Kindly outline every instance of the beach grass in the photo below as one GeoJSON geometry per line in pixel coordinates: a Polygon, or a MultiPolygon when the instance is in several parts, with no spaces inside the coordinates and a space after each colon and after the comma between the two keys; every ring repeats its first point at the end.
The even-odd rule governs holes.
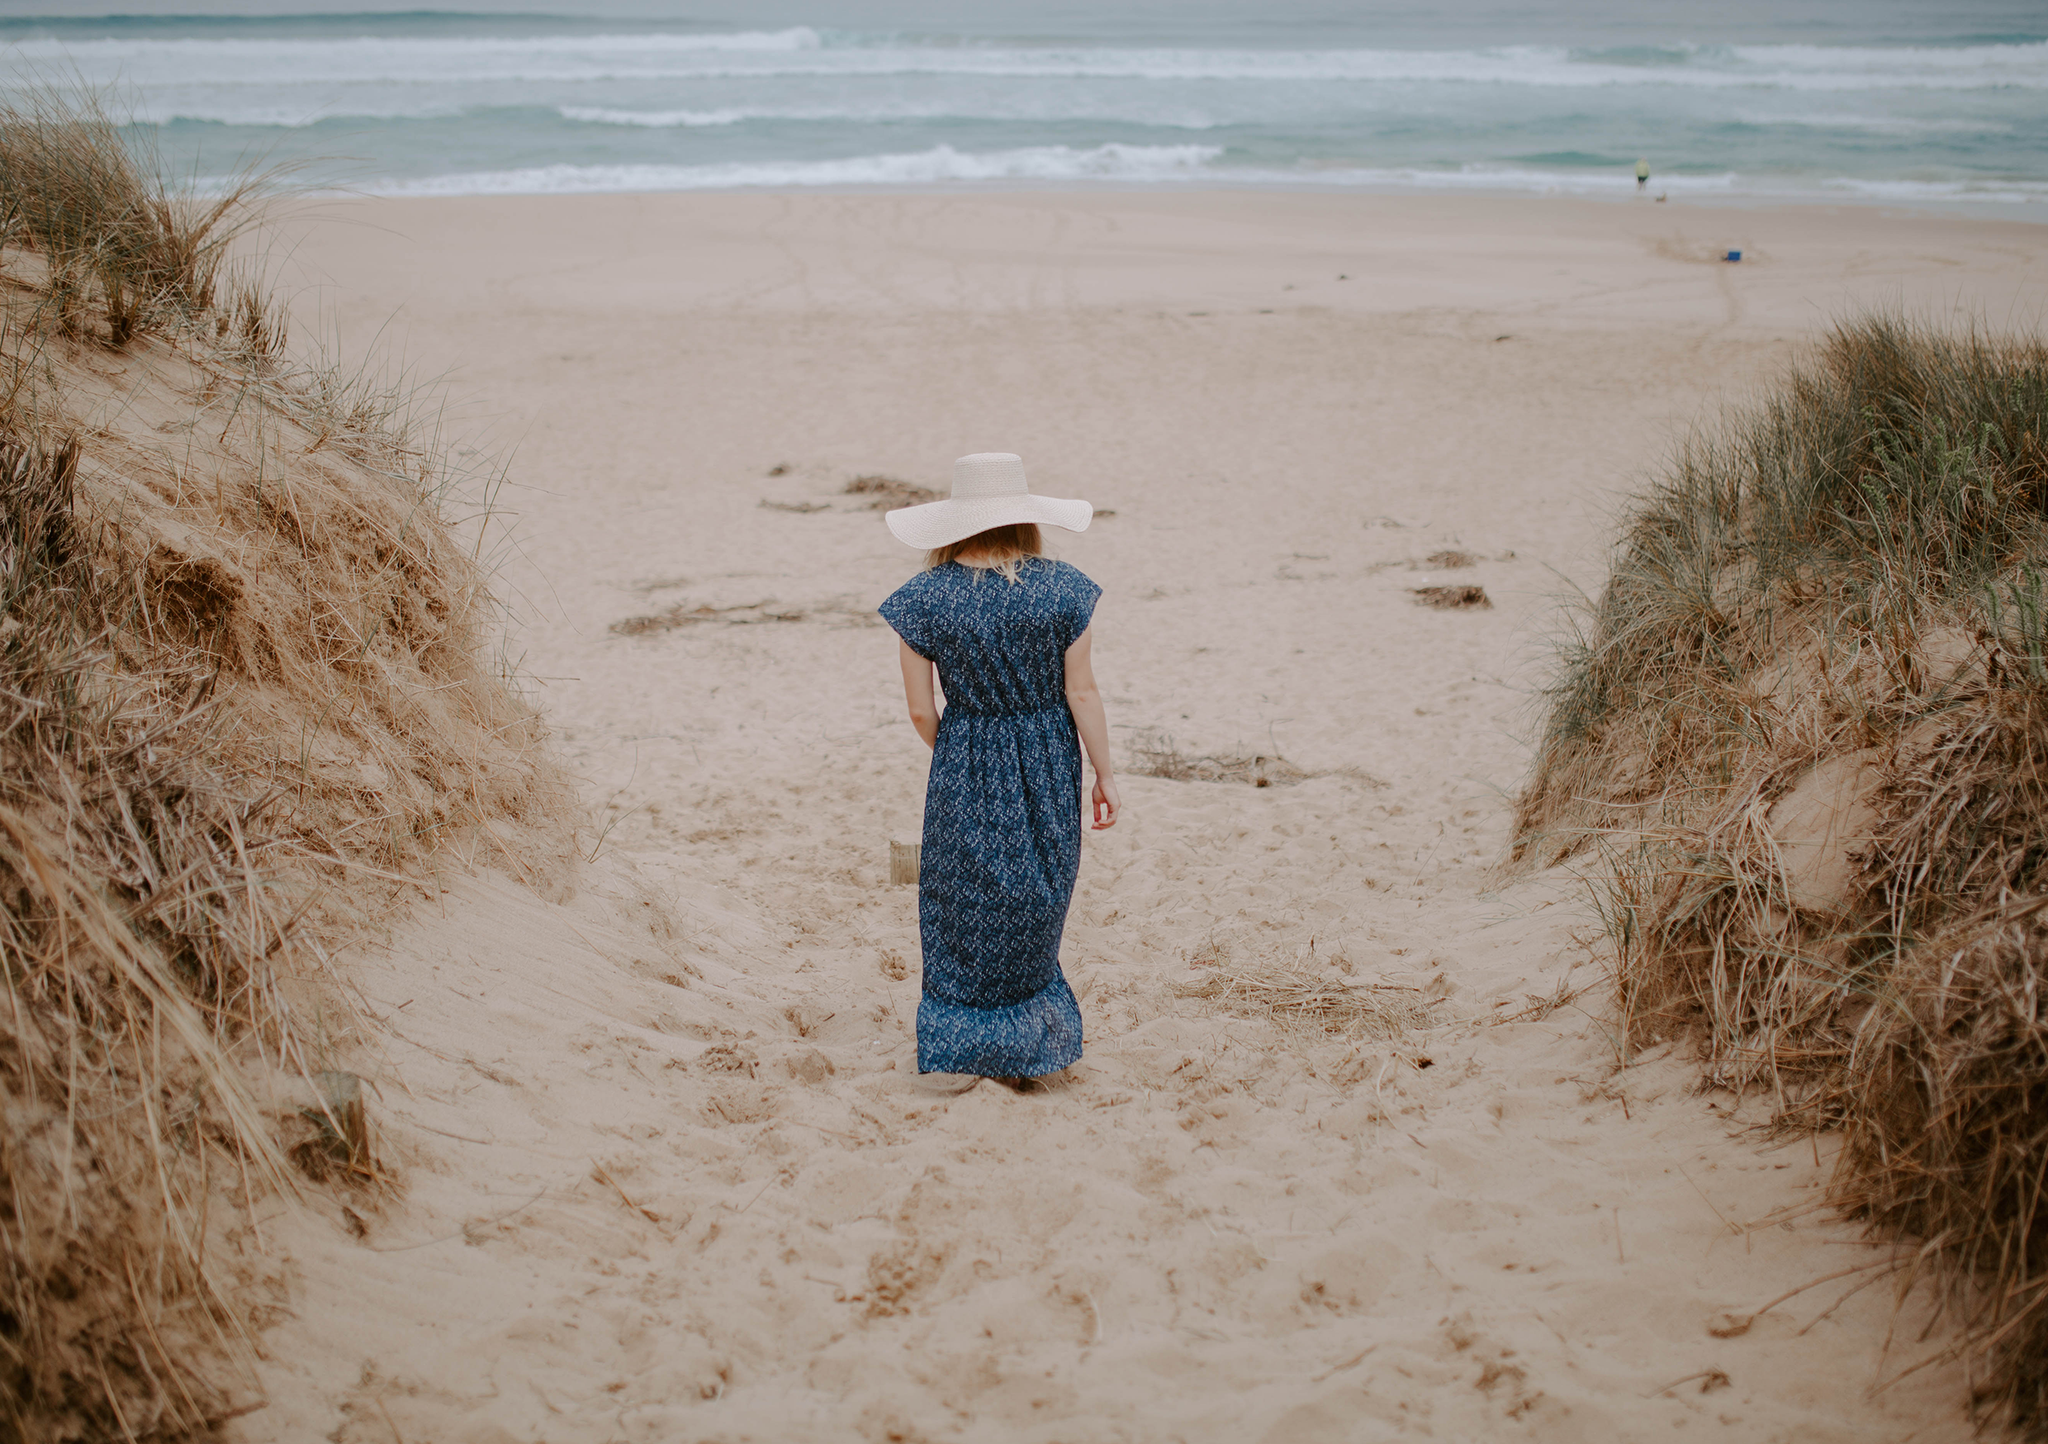
{"type": "MultiPolygon", "coordinates": [[[[261,218],[255,202],[272,178],[248,170],[216,193],[202,198],[175,193],[156,175],[153,155],[140,153],[96,96],[46,85],[30,85],[0,106],[0,237],[38,255],[45,267],[45,299],[67,335],[95,325],[110,344],[188,324],[201,313],[212,312],[234,242],[261,218]]],[[[224,324],[237,319],[231,309],[219,317],[224,324]]]]}
{"type": "MultiPolygon", "coordinates": [[[[21,1440],[205,1437],[254,1399],[252,1300],[278,1268],[263,1252],[257,1203],[303,1186],[289,1165],[294,1137],[333,1126],[318,1080],[346,1067],[355,1018],[320,946],[403,895],[451,847],[491,845],[518,871],[515,827],[559,823],[567,794],[545,757],[538,720],[488,655],[495,616],[484,565],[445,513],[455,469],[418,419],[432,408],[366,370],[295,360],[261,278],[228,269],[228,246],[252,221],[249,188],[197,202],[164,185],[94,102],[48,92],[0,112],[0,774],[0,981],[7,993],[0,1015],[0,1420],[21,1440]],[[310,1107],[275,1107],[296,1079],[310,1107]]],[[[358,1148],[328,1172],[367,1199],[392,1184],[358,1148]]]]}
{"type": "Polygon", "coordinates": [[[1830,1188],[1836,1205],[1918,1245],[1911,1256],[1959,1319],[1977,1404],[2042,1438],[2048,1431],[2048,1011],[2040,992],[2048,951],[2048,435],[2048,348],[2037,338],[1876,315],[1841,324],[1768,395],[1694,434],[1626,516],[1605,590],[1580,619],[1548,694],[1536,765],[1518,804],[1513,855],[1521,865],[1574,864],[1591,876],[1618,957],[1616,1009],[1631,1044],[1688,1036],[1710,1085],[1767,1094],[1779,1126],[1841,1129],[1845,1145],[1830,1188]]]}
{"type": "Polygon", "coordinates": [[[1312,963],[1267,957],[1242,959],[1226,955],[1210,959],[1201,980],[1174,986],[1177,997],[1204,1001],[1219,1009],[1239,1016],[1268,1019],[1284,1030],[1386,1041],[1432,1025],[1436,1009],[1422,990],[1407,985],[1366,983],[1335,976],[1312,963]]]}

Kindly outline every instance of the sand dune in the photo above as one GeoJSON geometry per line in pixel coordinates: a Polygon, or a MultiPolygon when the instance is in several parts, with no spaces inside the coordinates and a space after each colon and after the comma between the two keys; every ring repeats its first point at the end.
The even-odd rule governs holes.
{"type": "Polygon", "coordinates": [[[1920,1305],[1846,1273],[1730,1327],[1786,1292],[1879,1256],[1815,1206],[1830,1146],[1761,1139],[1731,1097],[1694,1095],[1682,1057],[1619,1058],[1606,1024],[1598,932],[1565,876],[1504,881],[1496,871],[1557,595],[1598,581],[1606,511],[1704,406],[1757,384],[1798,339],[1859,298],[2013,312],[2040,275],[2048,234],[2023,226],[1832,213],[1246,194],[1203,196],[661,197],[349,204],[310,222],[297,256],[336,292],[351,333],[393,308],[415,359],[450,366],[516,454],[520,549],[503,570],[527,612],[516,643],[607,831],[577,878],[454,877],[388,938],[347,960],[386,1037],[361,1063],[404,1195],[279,1212],[264,1225],[296,1273],[288,1316],[268,1334],[270,1406],[235,1423],[241,1440],[1080,1440],[1661,1439],[1688,1425],[1731,1439],[1965,1439],[1964,1382],[1942,1365],[1873,1391],[1941,1342],[1920,1305]],[[956,453],[1016,449],[1041,487],[1115,512],[1059,551],[1104,584],[1096,654],[1120,740],[1194,754],[1280,754],[1308,777],[1269,787],[1130,776],[1127,821],[1088,842],[1065,955],[1091,1034],[1085,1063],[1041,1093],[932,1096],[914,1086],[915,896],[885,885],[888,840],[916,837],[924,752],[902,717],[888,634],[871,609],[915,564],[845,484],[870,473],[938,486],[956,453]],[[1332,982],[1396,986],[1437,1021],[1387,1038],[1323,1033],[1229,1010],[1206,983],[1259,966],[1332,982]],[[1410,590],[1442,581],[1484,586],[1491,610],[1426,610],[1410,590]]]}

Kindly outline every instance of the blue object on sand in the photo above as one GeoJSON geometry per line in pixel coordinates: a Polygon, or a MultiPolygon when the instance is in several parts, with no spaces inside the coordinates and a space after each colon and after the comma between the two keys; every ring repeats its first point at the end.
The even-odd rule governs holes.
{"type": "Polygon", "coordinates": [[[1739,250],[1730,250],[1725,253],[1724,260],[1728,262],[1740,262],[1742,258],[1742,252],[1739,250]]]}

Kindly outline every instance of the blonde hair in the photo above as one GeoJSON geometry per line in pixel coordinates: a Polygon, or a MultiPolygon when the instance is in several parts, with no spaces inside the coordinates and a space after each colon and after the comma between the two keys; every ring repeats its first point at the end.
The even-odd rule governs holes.
{"type": "Polygon", "coordinates": [[[961,559],[963,553],[976,554],[975,562],[962,564],[996,571],[1012,582],[1017,580],[1019,563],[1026,559],[1043,555],[1043,545],[1039,527],[1029,522],[1002,525],[985,530],[965,539],[930,550],[926,557],[926,569],[933,569],[961,559]]]}

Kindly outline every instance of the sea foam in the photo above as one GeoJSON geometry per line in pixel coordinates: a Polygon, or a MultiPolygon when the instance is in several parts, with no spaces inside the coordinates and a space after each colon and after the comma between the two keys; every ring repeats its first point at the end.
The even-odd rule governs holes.
{"type": "MultiPolygon", "coordinates": [[[[1076,15],[1056,42],[1019,39],[1042,27],[1026,0],[994,0],[973,12],[1008,39],[759,27],[721,33],[555,17],[433,14],[0,23],[0,55],[13,75],[74,75],[128,106],[158,152],[184,175],[226,170],[240,154],[287,162],[310,182],[402,193],[1091,182],[1248,184],[1603,195],[1631,193],[1637,157],[1649,158],[1658,193],[1926,203],[2048,201],[2048,39],[2016,23],[1941,40],[1940,21],[1913,22],[1910,44],[1811,44],[1834,23],[1831,0],[1779,0],[1768,15],[1720,20],[1709,28],[1742,43],[1677,43],[1652,19],[1607,28],[1644,43],[1472,45],[1470,22],[1415,23],[1416,45],[1375,44],[1365,21],[1302,10],[1312,0],[1275,0],[1227,33],[1162,14],[1146,27],[1076,15]],[[1248,43],[1259,31],[1287,45],[1248,43]]],[[[1521,17],[1503,42],[1547,32],[1523,0],[1496,0],[1521,17]]]]}
{"type": "MultiPolygon", "coordinates": [[[[1293,188],[1622,197],[1637,192],[1633,176],[1488,165],[1433,169],[1406,167],[1215,168],[1221,147],[1195,145],[1146,147],[1111,144],[1090,149],[1050,146],[973,154],[942,145],[923,152],[882,154],[816,161],[723,163],[704,165],[563,165],[453,174],[373,184],[363,189],[388,196],[525,195],[798,188],[852,188],[1000,182],[1286,186],[1293,188]]],[[[1727,173],[1665,177],[1656,190],[1683,199],[1730,198],[1793,201],[1821,196],[1918,203],[2040,204],[2048,201],[2048,183],[1994,181],[1871,181],[1841,176],[1798,183],[1727,173]]]]}
{"type": "MultiPolygon", "coordinates": [[[[658,129],[678,127],[725,126],[763,117],[765,112],[730,108],[715,110],[664,110],[644,111],[571,105],[556,107],[557,113],[567,120],[589,124],[628,126],[658,129]]],[[[804,118],[795,113],[789,113],[792,118],[804,118]]]]}
{"type": "Polygon", "coordinates": [[[1198,176],[1201,167],[1221,152],[1209,146],[1144,147],[1108,144],[1087,150],[1053,145],[970,155],[942,145],[923,152],[874,155],[819,161],[725,163],[699,166],[653,165],[562,165],[441,176],[370,186],[375,193],[400,196],[678,191],[772,187],[846,187],[994,181],[1151,181],[1198,176]]]}

